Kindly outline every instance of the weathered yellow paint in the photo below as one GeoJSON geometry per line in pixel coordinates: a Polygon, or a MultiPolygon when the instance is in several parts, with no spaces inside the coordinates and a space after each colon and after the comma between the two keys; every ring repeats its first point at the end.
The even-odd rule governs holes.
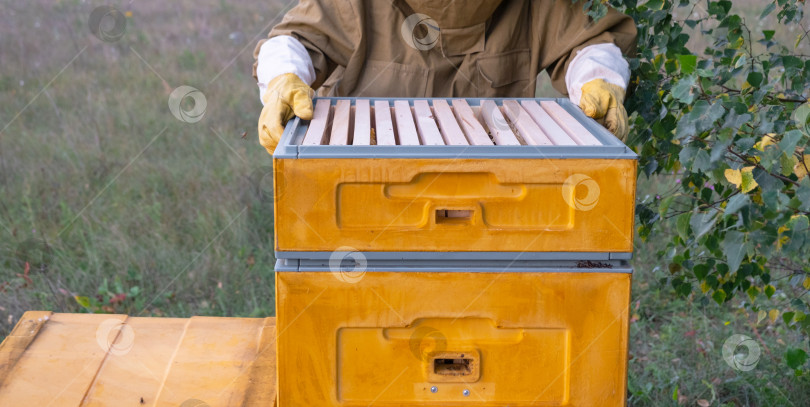
{"type": "Polygon", "coordinates": [[[330,251],[345,245],[361,251],[501,251],[632,252],[636,168],[636,161],[626,159],[274,159],[276,247],[279,251],[330,251]],[[469,217],[437,217],[437,212],[446,210],[468,211],[469,217]]]}
{"type": "Polygon", "coordinates": [[[244,405],[273,406],[275,402],[275,318],[258,319],[193,317],[189,319],[169,318],[140,318],[121,315],[79,314],[53,314],[49,312],[27,312],[0,346],[0,406],[104,406],[117,405],[148,406],[240,406],[244,405]]]}
{"type": "Polygon", "coordinates": [[[277,272],[279,406],[436,406],[459,405],[494,406],[623,406],[625,402],[630,274],[606,272],[369,272],[351,281],[329,272],[277,272]],[[468,359],[469,373],[458,375],[437,375],[435,358],[453,360],[468,359]]]}

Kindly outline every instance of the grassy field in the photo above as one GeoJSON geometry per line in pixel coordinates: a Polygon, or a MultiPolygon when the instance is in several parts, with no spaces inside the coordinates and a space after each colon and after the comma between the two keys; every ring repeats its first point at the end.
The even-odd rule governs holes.
{"type": "MultiPolygon", "coordinates": [[[[255,131],[260,105],[251,72],[253,46],[279,19],[288,2],[274,1],[231,2],[207,0],[112,2],[0,0],[0,171],[0,338],[7,334],[25,310],[46,309],[62,312],[110,312],[154,316],[269,316],[274,314],[271,163],[270,158],[257,142],[255,131]],[[126,14],[126,31],[118,41],[104,42],[91,33],[87,24],[94,7],[110,3],[126,14]],[[205,115],[199,122],[187,123],[174,118],[168,104],[172,90],[182,85],[196,87],[205,97],[205,115]]],[[[800,340],[777,323],[751,315],[738,304],[722,308],[697,298],[681,299],[659,281],[666,277],[655,253],[666,236],[658,236],[649,243],[637,241],[631,334],[630,401],[633,406],[701,405],[754,406],[810,406],[810,383],[806,377],[796,378],[781,358],[785,347],[800,340]],[[753,337],[762,345],[762,357],[754,371],[736,372],[722,360],[722,343],[735,332],[753,337]]],[[[639,198],[666,189],[674,179],[641,180],[639,198]]],[[[752,15],[758,15],[762,2],[750,0],[733,3],[752,15]]],[[[778,38],[793,39],[796,34],[784,30],[778,38]]],[[[549,91],[548,85],[540,85],[541,93],[549,91]]]]}

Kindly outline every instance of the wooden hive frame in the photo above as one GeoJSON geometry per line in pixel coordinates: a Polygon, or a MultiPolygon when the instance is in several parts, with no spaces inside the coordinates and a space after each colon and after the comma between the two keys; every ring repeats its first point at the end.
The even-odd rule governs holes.
{"type": "Polygon", "coordinates": [[[582,117],[577,118],[557,100],[513,99],[496,100],[492,99],[477,100],[478,104],[472,105],[465,99],[398,99],[391,101],[383,99],[371,99],[329,98],[315,99],[314,116],[308,126],[300,145],[305,146],[329,145],[334,146],[393,146],[438,146],[442,145],[461,146],[602,146],[611,144],[609,140],[600,139],[593,135],[593,129],[587,129],[582,123],[582,117]]]}

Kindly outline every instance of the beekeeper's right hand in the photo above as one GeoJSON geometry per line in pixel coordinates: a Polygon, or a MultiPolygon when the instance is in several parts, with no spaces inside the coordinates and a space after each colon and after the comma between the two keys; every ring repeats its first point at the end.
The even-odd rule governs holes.
{"type": "Polygon", "coordinates": [[[295,74],[288,73],[277,76],[268,83],[267,88],[262,98],[264,105],[258,123],[258,131],[260,144],[272,155],[283,133],[285,123],[296,115],[304,120],[311,120],[313,113],[312,98],[315,92],[295,74]]]}

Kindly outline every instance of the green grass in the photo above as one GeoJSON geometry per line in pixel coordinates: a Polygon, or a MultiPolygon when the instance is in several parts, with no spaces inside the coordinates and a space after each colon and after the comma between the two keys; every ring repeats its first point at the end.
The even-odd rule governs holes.
{"type": "MultiPolygon", "coordinates": [[[[0,128],[7,126],[0,134],[0,338],[5,336],[26,310],[45,309],[61,312],[112,312],[152,316],[273,316],[274,310],[271,179],[265,176],[272,161],[256,141],[255,127],[260,107],[251,71],[254,36],[264,35],[283,2],[248,2],[194,1],[111,3],[124,11],[132,11],[124,38],[107,44],[88,33],[87,19],[94,6],[77,1],[1,1],[0,28],[0,128]],[[195,86],[207,96],[205,117],[198,123],[182,123],[171,115],[167,103],[171,90],[181,85],[195,86]],[[36,242],[47,241],[46,268],[40,267],[43,255],[36,242]],[[25,261],[32,267],[25,276],[25,261]]],[[[637,241],[630,339],[630,402],[636,406],[697,405],[698,400],[734,406],[810,405],[810,385],[807,378],[794,378],[781,357],[785,348],[801,340],[778,324],[749,315],[738,303],[723,307],[694,298],[681,299],[661,281],[668,273],[656,254],[668,236],[657,236],[648,243],[637,241]],[[758,338],[768,349],[752,372],[736,372],[721,357],[722,343],[735,332],[758,338]]],[[[639,198],[664,188],[671,179],[641,181],[639,198]]],[[[549,95],[550,86],[540,83],[540,94],[549,95]]],[[[751,6],[755,1],[744,1],[734,6],[751,6]]]]}
{"type": "MultiPolygon", "coordinates": [[[[105,43],[90,34],[86,23],[93,6],[70,2],[43,2],[5,3],[0,25],[0,57],[3,61],[0,123],[7,127],[0,135],[0,284],[6,284],[0,298],[0,335],[7,333],[25,309],[51,309],[67,312],[85,311],[73,297],[88,297],[92,309],[141,315],[219,315],[266,316],[274,313],[271,177],[262,177],[272,163],[269,156],[257,145],[255,131],[260,105],[251,71],[254,39],[280,10],[279,6],[265,5],[260,16],[253,7],[212,2],[174,2],[165,8],[159,3],[133,4],[125,35],[119,42],[105,43]],[[180,84],[194,86],[206,94],[207,108],[202,121],[191,124],[174,119],[168,107],[169,92],[180,84]],[[29,284],[24,277],[24,262],[33,256],[18,254],[19,246],[30,240],[47,242],[53,252],[47,270],[31,269],[29,284]],[[107,296],[128,293],[126,300],[110,304],[107,296]]],[[[125,2],[120,10],[130,10],[125,2]]]]}

